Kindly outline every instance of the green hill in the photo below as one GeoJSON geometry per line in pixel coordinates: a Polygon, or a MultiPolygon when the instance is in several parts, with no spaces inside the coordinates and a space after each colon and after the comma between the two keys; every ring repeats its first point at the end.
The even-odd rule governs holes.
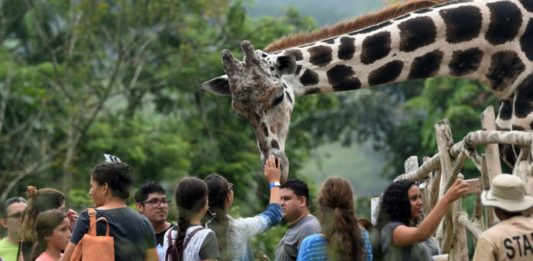
{"type": "Polygon", "coordinates": [[[332,24],[338,21],[354,17],[355,16],[363,14],[369,11],[378,9],[384,5],[382,1],[370,0],[330,0],[326,1],[322,0],[256,0],[255,2],[248,6],[248,11],[251,16],[262,16],[266,15],[271,16],[281,16],[290,7],[292,7],[304,16],[312,16],[317,22],[320,25],[332,24]]]}

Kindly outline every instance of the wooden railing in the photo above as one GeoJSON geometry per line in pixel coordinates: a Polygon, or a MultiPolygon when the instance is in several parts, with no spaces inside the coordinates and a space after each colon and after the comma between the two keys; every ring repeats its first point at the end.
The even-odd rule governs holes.
{"type": "MultiPolygon", "coordinates": [[[[519,131],[496,131],[494,122],[495,118],[493,108],[489,107],[481,114],[481,123],[483,130],[476,131],[468,133],[461,141],[454,143],[447,120],[440,121],[435,126],[438,154],[423,159],[423,164],[418,167],[418,158],[414,156],[409,157],[405,163],[405,173],[397,176],[396,180],[403,179],[422,181],[421,187],[424,204],[424,212],[428,213],[460,174],[466,160],[470,159],[480,172],[479,178],[466,180],[469,184],[469,194],[477,194],[475,205],[471,217],[463,210],[461,200],[455,201],[446,215],[437,232],[436,237],[440,244],[442,251],[449,254],[449,260],[468,260],[467,238],[466,231],[468,230],[475,239],[487,228],[494,223],[495,217],[491,208],[487,209],[486,214],[481,206],[479,197],[482,190],[488,190],[492,178],[501,173],[500,158],[498,144],[509,144],[521,148],[512,174],[521,177],[526,184],[527,193],[533,196],[533,165],[531,159],[533,152],[533,132],[519,131]],[[476,149],[482,145],[485,151],[480,156],[476,149]]],[[[373,200],[375,205],[377,200],[373,200]]]]}

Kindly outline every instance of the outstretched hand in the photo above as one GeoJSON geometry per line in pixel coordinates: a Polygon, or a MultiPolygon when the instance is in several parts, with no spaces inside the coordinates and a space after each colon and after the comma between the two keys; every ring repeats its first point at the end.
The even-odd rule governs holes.
{"type": "Polygon", "coordinates": [[[462,178],[458,178],[448,190],[446,191],[445,196],[449,199],[450,203],[466,195],[467,192],[469,187],[467,182],[465,182],[462,178]]]}
{"type": "Polygon", "coordinates": [[[264,174],[268,182],[280,181],[281,175],[280,163],[276,159],[274,155],[269,155],[268,159],[265,161],[264,168],[264,174]]]}

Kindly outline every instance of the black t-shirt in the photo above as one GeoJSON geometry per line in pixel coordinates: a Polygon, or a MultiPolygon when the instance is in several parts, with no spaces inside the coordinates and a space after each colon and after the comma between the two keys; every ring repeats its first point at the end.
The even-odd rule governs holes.
{"type": "MultiPolygon", "coordinates": [[[[110,236],[114,237],[115,257],[115,261],[142,261],[144,260],[147,249],[155,249],[155,235],[152,227],[148,220],[143,216],[127,207],[104,210],[97,210],[97,218],[104,217],[108,220],[110,228],[110,236]]],[[[89,224],[89,218],[87,210],[83,210],[80,214],[73,231],[71,239],[72,243],[77,244],[82,238],[84,234],[88,232],[89,224]]],[[[105,235],[106,226],[105,222],[98,222],[97,227],[97,235],[105,235]]]]}
{"type": "Polygon", "coordinates": [[[164,236],[166,232],[170,229],[174,227],[174,224],[171,224],[168,228],[163,231],[159,233],[155,234],[156,241],[156,245],[160,245],[163,246],[164,242],[164,236]]]}

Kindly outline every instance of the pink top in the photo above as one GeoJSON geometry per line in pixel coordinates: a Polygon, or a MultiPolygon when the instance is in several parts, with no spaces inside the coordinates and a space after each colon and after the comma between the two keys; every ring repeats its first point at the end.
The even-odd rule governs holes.
{"type": "Polygon", "coordinates": [[[56,259],[51,256],[50,256],[46,251],[42,253],[35,261],[57,261],[60,259],[56,259]]]}

